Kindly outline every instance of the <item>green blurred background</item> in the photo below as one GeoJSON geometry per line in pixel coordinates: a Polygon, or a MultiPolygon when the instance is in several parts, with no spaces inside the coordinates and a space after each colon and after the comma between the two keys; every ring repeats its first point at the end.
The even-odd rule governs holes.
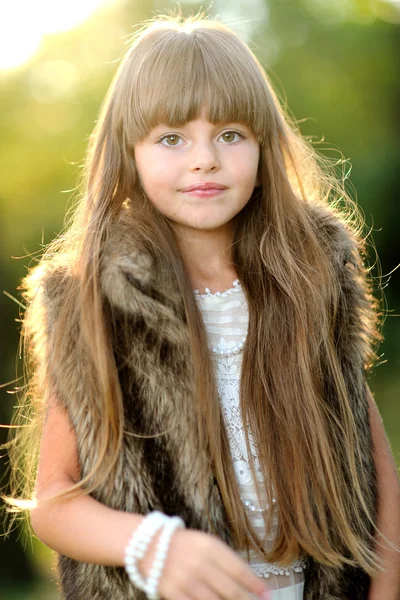
{"type": "MultiPolygon", "coordinates": [[[[279,95],[299,122],[302,134],[325,142],[317,145],[318,151],[339,158],[341,151],[351,167],[349,190],[361,207],[375,242],[377,253],[372,249],[369,256],[378,296],[384,294],[387,315],[383,331],[385,339],[379,350],[380,364],[374,370],[369,382],[380,409],[396,460],[400,466],[400,412],[398,400],[400,393],[400,321],[399,234],[399,110],[400,2],[396,0],[216,0],[212,5],[193,2],[180,2],[184,17],[202,7],[211,17],[217,15],[245,39],[266,69],[279,95]]],[[[42,1],[8,4],[0,9],[0,165],[0,304],[1,326],[0,383],[5,384],[21,373],[18,363],[19,307],[7,294],[18,296],[17,284],[42,248],[61,228],[65,211],[70,205],[89,136],[94,126],[100,104],[137,23],[167,9],[176,9],[176,2],[136,0],[83,0],[65,3],[42,1]]],[[[8,538],[0,537],[0,596],[2,600],[52,600],[58,598],[53,554],[35,539],[26,540],[16,531],[8,538]]],[[[11,394],[13,383],[0,388],[0,423],[9,424],[15,396],[11,394]]],[[[0,443],[6,440],[7,430],[0,428],[0,443]]],[[[0,476],[7,464],[4,457],[0,462],[0,476]]]]}

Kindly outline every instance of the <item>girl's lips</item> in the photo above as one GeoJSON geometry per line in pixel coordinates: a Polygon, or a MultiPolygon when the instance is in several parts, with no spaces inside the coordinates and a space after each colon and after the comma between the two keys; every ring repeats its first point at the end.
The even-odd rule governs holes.
{"type": "Polygon", "coordinates": [[[183,193],[193,196],[206,198],[222,194],[222,193],[227,190],[223,189],[218,189],[214,188],[206,189],[201,189],[197,188],[189,191],[184,191],[183,193]]]}
{"type": "Polygon", "coordinates": [[[227,188],[227,186],[220,184],[216,182],[204,182],[202,183],[194,184],[181,189],[182,192],[188,192],[196,190],[208,190],[212,189],[223,190],[227,188]]]}

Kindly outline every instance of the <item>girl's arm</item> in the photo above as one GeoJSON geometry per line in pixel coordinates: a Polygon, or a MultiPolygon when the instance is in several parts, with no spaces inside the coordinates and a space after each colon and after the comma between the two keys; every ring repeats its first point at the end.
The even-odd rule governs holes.
{"type": "MultiPolygon", "coordinates": [[[[122,566],[124,562],[124,549],[130,537],[143,518],[139,515],[112,510],[91,497],[87,495],[68,500],[51,502],[47,504],[39,504],[38,508],[32,510],[30,515],[32,528],[41,541],[54,550],[80,561],[111,566],[122,566]]],[[[52,400],[49,404],[46,420],[43,428],[35,490],[38,501],[54,495],[70,487],[81,478],[78,463],[76,437],[65,411],[56,401],[52,400]]]]}
{"type": "MultiPolygon", "coordinates": [[[[385,432],[380,414],[371,392],[367,385],[367,391],[369,403],[370,424],[374,450],[374,458],[376,467],[379,496],[379,501],[377,526],[389,540],[398,547],[400,546],[400,486],[396,467],[385,432]]],[[[385,570],[372,579],[368,600],[400,600],[400,553],[388,548],[384,541],[378,538],[377,541],[382,542],[384,547],[377,546],[377,552],[384,559],[386,566],[385,570]]]]}
{"type": "MultiPolygon", "coordinates": [[[[172,538],[159,586],[160,594],[166,600],[185,598],[189,600],[207,597],[222,599],[236,598],[242,600],[253,594],[268,600],[270,596],[264,580],[256,576],[251,569],[230,547],[213,535],[192,529],[175,531],[172,538]]],[[[124,567],[124,550],[132,534],[144,517],[140,515],[112,509],[87,495],[70,499],[41,504],[31,511],[31,524],[38,537],[53,550],[82,562],[112,566],[124,567]]],[[[56,402],[52,402],[43,429],[35,491],[38,500],[52,496],[80,480],[76,437],[65,410],[56,402]]],[[[159,534],[156,534],[139,566],[140,570],[147,576],[154,556],[159,534]]]]}

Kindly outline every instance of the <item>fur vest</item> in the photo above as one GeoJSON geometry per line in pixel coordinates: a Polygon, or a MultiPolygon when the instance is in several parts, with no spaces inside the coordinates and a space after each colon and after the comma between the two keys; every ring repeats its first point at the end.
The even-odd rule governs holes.
{"type": "MultiPolygon", "coordinates": [[[[128,214],[124,214],[115,224],[105,244],[101,262],[101,290],[125,403],[125,432],[122,451],[112,477],[105,481],[92,496],[114,509],[145,514],[157,508],[169,515],[181,515],[188,528],[211,531],[198,490],[199,474],[206,474],[213,526],[222,540],[233,545],[218,485],[211,468],[209,458],[196,434],[196,425],[191,407],[194,392],[187,361],[190,351],[182,300],[174,289],[170,289],[150,257],[135,239],[128,214]],[[147,435],[157,432],[167,432],[156,438],[134,437],[132,433],[147,435]]],[[[372,514],[376,514],[377,498],[376,481],[369,425],[364,366],[371,334],[369,321],[362,316],[368,313],[371,300],[354,235],[328,208],[308,206],[327,242],[327,247],[341,283],[343,300],[338,316],[336,347],[353,407],[363,464],[358,467],[368,473],[368,489],[363,490],[372,514]]],[[[95,464],[96,430],[90,417],[96,407],[88,406],[85,394],[86,381],[85,356],[77,350],[74,337],[76,330],[72,326],[66,335],[63,364],[50,366],[59,397],[66,407],[77,435],[79,459],[82,475],[86,475],[95,464]]],[[[62,593],[65,600],[144,600],[146,595],[131,585],[124,569],[83,563],[61,555],[58,562],[62,593]]],[[[307,556],[304,600],[360,600],[368,597],[369,577],[362,569],[346,567],[341,570],[324,566],[307,556]]],[[[55,269],[45,276],[43,289],[50,343],[49,360],[51,364],[51,332],[57,325],[57,306],[62,300],[59,282],[62,275],[55,269]]]]}

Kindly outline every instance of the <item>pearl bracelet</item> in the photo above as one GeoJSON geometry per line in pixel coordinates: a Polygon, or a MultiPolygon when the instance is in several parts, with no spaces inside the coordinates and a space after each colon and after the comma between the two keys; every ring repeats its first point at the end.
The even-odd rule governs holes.
{"type": "Polygon", "coordinates": [[[150,600],[159,600],[159,597],[157,589],[166,559],[168,548],[172,535],[177,528],[185,528],[185,522],[179,517],[172,517],[168,523],[165,526],[160,536],[155,554],[146,584],[146,589],[144,590],[150,600]]]}
{"type": "Polygon", "coordinates": [[[160,528],[169,523],[170,518],[159,511],[154,511],[146,515],[134,533],[125,550],[125,567],[129,577],[133,584],[141,590],[146,591],[146,582],[141,575],[138,568],[138,561],[143,558],[146,551],[154,536],[160,528]]]}
{"type": "Polygon", "coordinates": [[[146,593],[151,600],[159,600],[159,596],[157,590],[167,553],[168,546],[172,535],[176,528],[184,528],[186,523],[179,517],[170,517],[158,511],[154,511],[146,515],[132,536],[125,550],[125,568],[132,583],[137,587],[146,593]],[[157,531],[164,526],[157,546],[153,562],[150,569],[149,577],[145,580],[139,572],[138,561],[144,557],[148,547],[157,531]]]}

